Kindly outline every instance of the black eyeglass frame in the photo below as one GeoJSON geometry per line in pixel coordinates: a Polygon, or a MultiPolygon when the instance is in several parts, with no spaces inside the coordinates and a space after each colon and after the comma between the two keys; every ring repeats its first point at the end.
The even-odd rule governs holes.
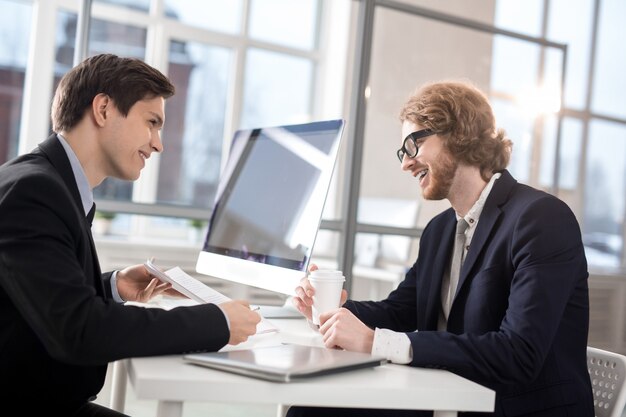
{"type": "Polygon", "coordinates": [[[419,150],[419,146],[417,142],[420,138],[421,139],[438,133],[430,129],[423,129],[411,133],[407,135],[403,142],[402,147],[396,151],[396,155],[402,164],[405,154],[412,158],[416,156],[419,150]],[[415,149],[414,153],[409,152],[407,148],[407,141],[411,141],[415,149]]]}

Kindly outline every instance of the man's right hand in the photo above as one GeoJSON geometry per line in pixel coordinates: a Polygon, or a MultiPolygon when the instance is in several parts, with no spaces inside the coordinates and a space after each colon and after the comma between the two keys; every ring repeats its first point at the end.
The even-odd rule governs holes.
{"type": "Polygon", "coordinates": [[[246,341],[248,337],[255,334],[257,325],[261,321],[261,316],[254,311],[250,310],[250,306],[246,301],[238,300],[235,300],[222,303],[219,306],[227,317],[230,325],[230,336],[228,344],[235,345],[246,341]]]}
{"type": "MultiPolygon", "coordinates": [[[[315,291],[306,276],[301,279],[300,284],[295,290],[296,296],[292,298],[292,302],[297,309],[310,321],[312,320],[312,312],[313,298],[315,291]]],[[[340,303],[341,306],[346,302],[348,294],[346,290],[342,288],[340,303]]],[[[310,273],[318,269],[317,265],[311,263],[309,270],[310,273]]]]}

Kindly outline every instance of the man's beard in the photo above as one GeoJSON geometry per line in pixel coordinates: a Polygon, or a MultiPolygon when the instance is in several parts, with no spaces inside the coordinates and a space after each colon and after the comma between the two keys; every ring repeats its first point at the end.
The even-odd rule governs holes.
{"type": "Polygon", "coordinates": [[[427,200],[441,200],[447,198],[459,163],[451,157],[448,153],[444,151],[436,163],[432,164],[429,171],[430,183],[423,191],[423,197],[427,200]]]}

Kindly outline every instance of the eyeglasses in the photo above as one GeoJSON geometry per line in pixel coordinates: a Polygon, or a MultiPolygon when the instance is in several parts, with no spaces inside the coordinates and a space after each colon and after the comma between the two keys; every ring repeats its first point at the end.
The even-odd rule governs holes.
{"type": "Polygon", "coordinates": [[[417,154],[419,149],[418,140],[436,134],[436,132],[432,130],[428,129],[423,129],[411,133],[404,139],[403,144],[401,148],[397,150],[396,154],[401,163],[403,163],[404,155],[408,155],[410,158],[414,158],[417,154]]]}

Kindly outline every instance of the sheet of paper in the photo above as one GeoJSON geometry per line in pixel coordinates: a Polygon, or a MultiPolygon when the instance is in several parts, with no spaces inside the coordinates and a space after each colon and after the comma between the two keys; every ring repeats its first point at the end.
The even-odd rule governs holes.
{"type": "Polygon", "coordinates": [[[204,302],[207,303],[220,304],[231,299],[184,272],[180,267],[175,267],[165,271],[172,281],[185,288],[190,292],[194,294],[204,302]]]}
{"type": "MultiPolygon", "coordinates": [[[[150,271],[164,281],[171,283],[173,287],[191,299],[179,299],[168,297],[169,298],[162,297],[158,302],[162,308],[169,309],[183,305],[195,305],[201,303],[212,303],[218,305],[232,299],[217,291],[191,276],[177,266],[164,272],[159,269],[149,260],[146,265],[150,271]]],[[[261,315],[261,320],[257,326],[257,334],[272,332],[278,332],[278,328],[268,320],[261,315]]]]}

